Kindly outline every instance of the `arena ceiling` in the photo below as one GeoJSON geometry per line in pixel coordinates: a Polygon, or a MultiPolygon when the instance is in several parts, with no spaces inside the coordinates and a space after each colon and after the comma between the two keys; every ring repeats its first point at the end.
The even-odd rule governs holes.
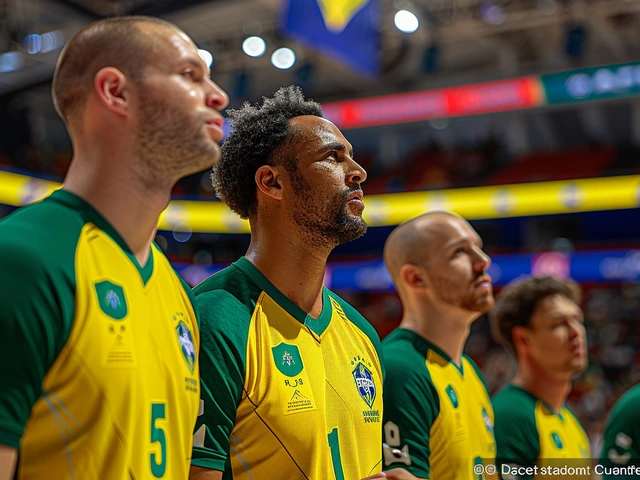
{"type": "MultiPolygon", "coordinates": [[[[140,14],[160,16],[179,25],[203,48],[210,50],[215,58],[212,70],[214,79],[233,95],[241,77],[247,84],[244,98],[257,98],[284,84],[297,83],[296,70],[278,71],[270,64],[269,55],[258,58],[249,58],[241,52],[241,41],[249,34],[261,34],[267,41],[267,54],[279,46],[290,46],[297,52],[299,64],[310,64],[313,68],[310,90],[317,99],[327,100],[433,87],[602,64],[638,60],[640,56],[640,0],[492,0],[502,9],[503,21],[490,24],[480,13],[487,0],[381,0],[383,12],[381,29],[383,72],[377,79],[366,79],[346,66],[284,37],[278,32],[279,0],[0,0],[0,52],[22,47],[19,40],[29,33],[62,30],[66,39],[85,24],[96,19],[119,14],[140,14]],[[403,34],[393,25],[393,17],[399,8],[411,9],[420,19],[421,27],[415,34],[403,34]],[[584,53],[573,60],[565,53],[569,25],[577,25],[584,29],[584,53]],[[436,72],[426,73],[421,69],[426,49],[431,45],[439,45],[436,72]]],[[[45,54],[27,55],[23,67],[16,72],[0,73],[0,95],[49,80],[59,49],[45,54]]]]}

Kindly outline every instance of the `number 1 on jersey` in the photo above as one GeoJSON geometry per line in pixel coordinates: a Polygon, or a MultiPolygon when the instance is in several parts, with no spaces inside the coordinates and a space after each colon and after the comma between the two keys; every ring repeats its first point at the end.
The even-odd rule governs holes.
{"type": "Polygon", "coordinates": [[[163,403],[152,403],[151,408],[151,443],[159,442],[161,453],[160,458],[154,453],[150,454],[150,466],[152,474],[155,478],[163,478],[166,471],[167,451],[167,444],[165,431],[162,427],[157,425],[157,420],[164,420],[166,417],[166,405],[163,403]]]}
{"type": "Polygon", "coordinates": [[[338,434],[338,429],[334,428],[328,436],[328,440],[331,453],[333,466],[336,480],[344,480],[344,476],[340,453],[338,434]]]}

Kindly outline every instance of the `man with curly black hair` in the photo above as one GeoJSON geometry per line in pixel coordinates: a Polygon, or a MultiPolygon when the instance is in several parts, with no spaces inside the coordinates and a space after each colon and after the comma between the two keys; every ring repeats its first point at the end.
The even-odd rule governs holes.
{"type": "Polygon", "coordinates": [[[505,346],[516,358],[518,365],[517,375],[511,383],[493,398],[497,450],[496,459],[504,478],[526,478],[543,475],[543,469],[567,466],[576,468],[589,466],[590,457],[589,439],[579,421],[564,403],[571,390],[571,379],[587,367],[587,342],[581,307],[579,286],[571,280],[545,276],[531,278],[507,286],[499,295],[492,321],[493,337],[505,346]]]}
{"type": "Polygon", "coordinates": [[[202,316],[201,331],[202,413],[196,426],[191,479],[227,479],[339,479],[386,478],[381,471],[382,367],[379,356],[380,341],[374,329],[355,309],[323,285],[327,259],[334,247],[365,234],[361,184],[366,178],[366,172],[354,159],[351,145],[335,125],[323,118],[319,104],[305,99],[299,87],[282,88],[260,105],[247,104],[229,114],[234,130],[223,145],[221,162],[213,171],[213,182],[221,199],[241,217],[250,219],[251,241],[247,254],[230,267],[204,281],[195,290],[202,316]]]}

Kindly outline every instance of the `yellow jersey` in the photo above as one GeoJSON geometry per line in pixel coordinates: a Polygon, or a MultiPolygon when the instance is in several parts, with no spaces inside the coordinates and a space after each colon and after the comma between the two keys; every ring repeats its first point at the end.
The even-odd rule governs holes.
{"type": "Polygon", "coordinates": [[[350,480],[363,478],[381,471],[382,367],[378,355],[379,340],[372,326],[354,309],[332,292],[323,288],[323,313],[315,320],[280,292],[244,257],[202,283],[194,289],[202,317],[202,348],[201,357],[203,412],[197,421],[192,464],[224,472],[223,479],[258,480],[276,479],[350,480]]]}
{"type": "Polygon", "coordinates": [[[147,265],[142,268],[117,232],[94,208],[72,193],[60,190],[38,204],[24,207],[0,222],[0,271],[1,311],[0,362],[5,366],[0,374],[0,443],[20,450],[16,479],[187,479],[192,447],[192,432],[199,409],[199,333],[191,290],[183,283],[159,249],[153,245],[147,265]]]}
{"type": "Polygon", "coordinates": [[[493,427],[493,412],[490,397],[478,368],[468,356],[463,355],[460,366],[453,362],[442,350],[414,332],[403,328],[397,328],[382,341],[384,361],[386,370],[384,409],[384,469],[405,468],[418,478],[440,480],[473,480],[498,477],[493,469],[496,448],[493,427]]]}
{"type": "Polygon", "coordinates": [[[495,425],[497,448],[497,460],[500,470],[505,464],[503,478],[546,478],[562,476],[574,478],[590,478],[585,469],[585,476],[580,473],[584,468],[591,467],[590,447],[589,440],[579,421],[568,407],[563,406],[559,413],[555,413],[546,403],[520,387],[510,384],[493,397],[496,420],[495,425]],[[572,474],[568,475],[566,468],[572,468],[572,474]]]}

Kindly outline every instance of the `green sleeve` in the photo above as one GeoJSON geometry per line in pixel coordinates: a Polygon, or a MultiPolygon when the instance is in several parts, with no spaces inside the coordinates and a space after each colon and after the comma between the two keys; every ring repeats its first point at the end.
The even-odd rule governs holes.
{"type": "Polygon", "coordinates": [[[201,317],[201,350],[200,357],[201,391],[203,405],[195,427],[196,432],[192,460],[192,465],[224,472],[230,446],[230,435],[234,427],[237,408],[242,398],[245,377],[248,330],[251,314],[248,308],[230,293],[224,290],[212,290],[195,295],[199,304],[201,317]],[[198,440],[203,431],[204,439],[198,440]]]}
{"type": "MultiPolygon", "coordinates": [[[[19,449],[20,441],[33,406],[42,394],[44,377],[56,359],[67,340],[73,321],[75,302],[75,281],[73,261],[78,236],[69,239],[69,217],[46,208],[33,206],[25,208],[25,212],[17,212],[0,223],[0,332],[0,363],[3,367],[0,371],[0,444],[19,449]]],[[[77,227],[70,231],[79,232],[77,227]]]]}
{"type": "MultiPolygon", "coordinates": [[[[603,443],[600,459],[604,465],[617,466],[629,464],[640,465],[640,385],[636,385],[621,397],[613,408],[605,428],[603,443]]],[[[602,476],[605,480],[612,477],[602,476]]]]}
{"type": "Polygon", "coordinates": [[[423,357],[413,358],[413,352],[400,348],[386,348],[383,344],[383,351],[386,368],[386,377],[383,390],[384,398],[383,426],[384,430],[383,461],[383,471],[395,468],[404,468],[418,478],[428,478],[430,473],[430,440],[431,428],[439,412],[439,398],[425,365],[423,357]]]}
{"type": "Polygon", "coordinates": [[[494,418],[494,430],[497,449],[496,462],[500,471],[501,465],[505,464],[523,467],[532,467],[536,465],[540,451],[539,437],[535,417],[535,401],[527,397],[523,392],[515,391],[509,386],[503,391],[497,394],[493,400],[494,418]]]}

